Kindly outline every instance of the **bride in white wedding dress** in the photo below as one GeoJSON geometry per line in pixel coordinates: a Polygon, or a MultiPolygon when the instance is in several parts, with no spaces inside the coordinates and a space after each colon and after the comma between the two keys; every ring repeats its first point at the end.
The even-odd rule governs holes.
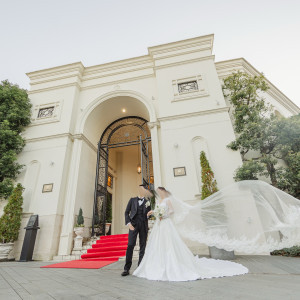
{"type": "Polygon", "coordinates": [[[240,264],[229,261],[201,258],[194,256],[179,235],[171,219],[170,218],[174,211],[169,193],[164,188],[160,187],[157,192],[161,199],[157,204],[158,209],[164,212],[162,217],[157,217],[156,221],[151,232],[143,259],[138,268],[134,271],[133,275],[151,280],[172,281],[187,281],[208,278],[228,276],[239,275],[247,273],[248,269],[240,264]]]}
{"type": "Polygon", "coordinates": [[[143,259],[133,275],[151,280],[174,281],[184,281],[246,274],[249,270],[240,264],[227,261],[195,257],[184,242],[181,237],[200,244],[204,244],[222,249],[248,254],[254,254],[269,253],[274,250],[300,245],[300,201],[288,194],[262,181],[256,180],[248,180],[237,182],[224,188],[194,205],[190,205],[185,202],[174,197],[162,187],[157,189],[158,197],[154,214],[157,218],[150,234],[143,259]]]}

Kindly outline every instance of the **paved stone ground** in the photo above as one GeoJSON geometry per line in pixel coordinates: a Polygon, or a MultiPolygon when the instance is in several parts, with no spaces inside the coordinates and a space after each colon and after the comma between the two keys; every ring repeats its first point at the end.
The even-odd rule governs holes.
{"type": "Polygon", "coordinates": [[[240,256],[236,261],[248,267],[250,273],[246,275],[213,279],[208,279],[189,282],[164,282],[150,281],[132,276],[120,277],[124,262],[118,262],[107,266],[101,269],[41,269],[40,267],[54,262],[0,262],[0,299],[6,300],[11,299],[99,299],[109,300],[114,299],[155,299],[185,299],[259,299],[282,299],[286,300],[293,299],[300,299],[300,258],[275,257],[267,256],[240,256]]]}

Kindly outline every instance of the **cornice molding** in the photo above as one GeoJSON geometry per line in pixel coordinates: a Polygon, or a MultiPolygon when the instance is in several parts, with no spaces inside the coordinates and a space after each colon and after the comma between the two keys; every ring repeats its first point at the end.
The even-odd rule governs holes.
{"type": "Polygon", "coordinates": [[[106,63],[93,66],[86,67],[83,74],[84,76],[101,72],[105,72],[113,70],[117,70],[121,68],[125,68],[134,66],[141,65],[148,63],[152,64],[153,62],[150,56],[148,55],[144,55],[146,56],[141,56],[122,60],[106,63]]]}
{"type": "Polygon", "coordinates": [[[86,82],[92,80],[103,78],[111,77],[112,76],[121,75],[125,73],[127,73],[127,74],[132,72],[144,70],[148,70],[147,69],[153,73],[153,66],[142,66],[138,68],[132,68],[128,70],[122,70],[112,73],[105,74],[97,73],[90,73],[93,74],[99,74],[92,77],[84,78],[84,76],[81,80],[82,82],[86,82]]]}
{"type": "Polygon", "coordinates": [[[30,90],[26,93],[30,94],[28,95],[33,94],[43,92],[54,90],[66,88],[71,87],[77,87],[80,91],[81,89],[81,87],[78,82],[76,82],[74,83],[64,84],[50,87],[37,89],[33,90],[30,90]]]}
{"type": "Polygon", "coordinates": [[[47,79],[41,81],[31,82],[30,85],[33,86],[41,84],[46,83],[57,81],[65,79],[72,79],[70,78],[79,79],[81,82],[82,78],[82,75],[80,74],[69,74],[71,75],[67,75],[53,78],[47,79]]]}
{"type": "MultiPolygon", "coordinates": [[[[36,89],[28,91],[28,94],[32,94],[47,91],[75,86],[80,90],[85,90],[105,86],[128,82],[136,80],[139,80],[147,78],[155,78],[155,70],[186,64],[207,60],[214,60],[215,56],[213,55],[208,56],[187,60],[172,63],[159,66],[147,67],[143,67],[130,70],[117,72],[112,74],[96,76],[91,78],[80,77],[82,83],[87,82],[91,80],[113,76],[136,71],[145,70],[149,69],[152,73],[150,74],[130,77],[125,79],[109,81],[97,84],[90,85],[86,86],[82,86],[79,82],[75,82],[67,84],[57,85],[51,87],[36,89]]],[[[34,84],[45,83],[49,81],[42,81],[34,84]]],[[[75,77],[77,75],[68,76],[64,77],[65,78],[75,77]]],[[[49,82],[58,80],[59,79],[50,79],[49,82]]]]}
{"type": "Polygon", "coordinates": [[[63,138],[67,138],[71,140],[72,141],[76,140],[74,139],[82,140],[93,150],[96,152],[97,152],[97,146],[96,146],[83,134],[74,134],[74,135],[70,133],[64,133],[60,134],[57,134],[39,137],[35,138],[31,138],[27,139],[25,137],[26,143],[30,143],[43,141],[53,139],[63,138]]]}
{"type": "Polygon", "coordinates": [[[201,36],[193,38],[183,40],[164,44],[159,45],[150,47],[148,47],[148,53],[152,56],[156,54],[160,54],[184,49],[202,45],[209,44],[209,47],[212,51],[214,36],[215,35],[211,34],[209,35],[201,36]]]}
{"type": "MultiPolygon", "coordinates": [[[[29,91],[29,94],[37,93],[43,91],[48,91],[60,88],[70,87],[75,85],[81,90],[81,82],[87,82],[94,79],[104,78],[121,74],[149,69],[155,77],[155,70],[172,66],[195,62],[203,59],[214,58],[214,56],[210,56],[201,58],[186,60],[160,66],[155,66],[155,60],[160,61],[159,60],[191,53],[200,52],[207,50],[212,51],[214,35],[210,35],[202,36],[175,42],[155,46],[148,48],[148,55],[141,56],[117,61],[101,64],[94,66],[86,67],[80,62],[69,64],[26,73],[30,80],[31,87],[37,87],[29,91]],[[52,87],[38,88],[38,85],[62,80],[69,79],[76,80],[76,82],[61,84],[54,84],[52,87]],[[159,57],[159,54],[168,54],[163,57],[159,57]],[[157,58],[152,56],[158,54],[157,58]],[[92,75],[90,79],[88,75],[92,75]],[[107,72],[109,74],[102,74],[107,72]]],[[[124,82],[146,77],[142,76],[137,76],[120,81],[118,80],[95,85],[82,87],[82,89],[86,89],[96,87],[113,84],[117,82],[124,82]]]]}
{"type": "MultiPolygon", "coordinates": [[[[85,90],[105,86],[128,82],[136,80],[139,80],[147,78],[155,77],[155,70],[176,66],[184,64],[192,63],[207,60],[214,60],[216,56],[212,55],[203,57],[187,60],[176,62],[169,64],[153,67],[143,67],[130,70],[117,72],[112,74],[96,76],[91,78],[86,78],[82,77],[78,78],[81,79],[81,83],[86,82],[90,80],[108,77],[136,71],[145,70],[147,69],[152,70],[153,73],[147,75],[135,76],[124,79],[115,80],[86,86],[82,86],[79,82],[73,82],[73,83],[57,85],[50,87],[31,90],[27,94],[32,94],[47,91],[75,86],[80,90],[85,90]]],[[[49,79],[51,80],[46,80],[42,82],[35,83],[33,84],[37,84],[49,82],[59,80],[57,79],[49,79]]],[[[77,76],[73,75],[71,76],[65,76],[64,78],[69,78],[77,76]]]]}
{"type": "Polygon", "coordinates": [[[184,114],[157,118],[159,122],[170,121],[178,119],[188,118],[197,116],[201,115],[205,115],[217,113],[221,113],[228,112],[230,108],[226,106],[221,108],[207,110],[196,112],[184,114]]]}
{"type": "Polygon", "coordinates": [[[101,83],[87,86],[81,86],[81,90],[86,90],[100,87],[112,85],[113,86],[117,84],[121,84],[127,82],[133,81],[136,80],[140,80],[148,78],[153,78],[154,76],[153,74],[149,74],[147,75],[132,77],[120,80],[117,80],[106,82],[101,83]]]}
{"type": "Polygon", "coordinates": [[[69,133],[60,133],[62,134],[57,134],[45,136],[38,137],[32,138],[28,138],[24,137],[26,142],[26,143],[37,142],[46,140],[51,139],[62,138],[69,137],[72,135],[69,133]]]}
{"type": "MultiPolygon", "coordinates": [[[[249,74],[258,76],[262,74],[249,63],[246,59],[242,58],[233,59],[224,61],[217,62],[215,63],[217,72],[220,79],[224,78],[233,72],[242,69],[249,74]]],[[[270,95],[283,106],[292,113],[296,114],[300,113],[300,108],[293,102],[282,92],[266,78],[266,81],[270,89],[266,92],[270,95]]]]}
{"type": "Polygon", "coordinates": [[[163,68],[167,68],[175,66],[179,66],[180,65],[192,63],[207,60],[214,60],[215,58],[215,56],[213,55],[208,55],[210,56],[206,56],[198,58],[190,59],[177,62],[167,64],[156,66],[155,65],[154,70],[163,69],[163,68]]]}
{"type": "Polygon", "coordinates": [[[85,67],[84,66],[81,62],[77,62],[69,64],[44,69],[26,73],[27,76],[32,80],[33,80],[46,77],[58,75],[72,72],[76,71],[81,73],[83,72],[85,67]]]}

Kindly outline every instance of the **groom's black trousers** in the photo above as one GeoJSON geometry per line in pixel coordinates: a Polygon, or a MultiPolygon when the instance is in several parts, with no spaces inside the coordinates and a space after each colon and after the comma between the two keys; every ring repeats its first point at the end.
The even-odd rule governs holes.
{"type": "Polygon", "coordinates": [[[145,251],[147,239],[147,230],[145,224],[145,222],[137,222],[137,223],[134,230],[129,229],[128,244],[127,250],[126,253],[126,262],[124,267],[124,271],[125,270],[129,271],[131,267],[132,263],[132,261],[133,251],[136,244],[137,235],[139,235],[139,242],[140,246],[139,257],[138,265],[139,265],[143,258],[145,251]]]}

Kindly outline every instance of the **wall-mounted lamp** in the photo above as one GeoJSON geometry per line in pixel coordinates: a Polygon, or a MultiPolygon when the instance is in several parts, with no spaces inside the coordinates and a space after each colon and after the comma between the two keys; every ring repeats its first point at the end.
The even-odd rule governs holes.
{"type": "Polygon", "coordinates": [[[154,184],[154,177],[152,176],[150,176],[150,184],[154,184]]]}
{"type": "Polygon", "coordinates": [[[137,173],[140,174],[141,174],[141,172],[142,170],[140,165],[138,165],[137,168],[137,173]]]}

